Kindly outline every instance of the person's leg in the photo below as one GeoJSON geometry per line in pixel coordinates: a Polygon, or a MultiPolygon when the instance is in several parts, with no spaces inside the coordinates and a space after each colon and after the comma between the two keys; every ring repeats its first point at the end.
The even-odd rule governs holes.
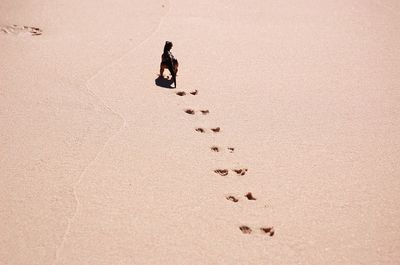
{"type": "Polygon", "coordinates": [[[175,58],[174,61],[174,67],[175,75],[177,75],[179,64],[177,60],[175,58]]]}
{"type": "Polygon", "coordinates": [[[160,77],[163,77],[163,74],[165,67],[166,69],[166,65],[162,63],[160,65],[160,77]]]}
{"type": "Polygon", "coordinates": [[[178,71],[178,64],[174,65],[175,74],[177,75],[178,71]]]}
{"type": "Polygon", "coordinates": [[[176,87],[176,74],[173,64],[172,66],[172,62],[168,63],[168,69],[172,76],[172,80],[175,85],[175,89],[176,87]]]}

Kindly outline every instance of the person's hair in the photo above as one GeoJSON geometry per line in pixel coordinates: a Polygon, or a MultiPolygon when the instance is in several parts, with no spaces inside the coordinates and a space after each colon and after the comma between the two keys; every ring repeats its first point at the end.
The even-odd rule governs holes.
{"type": "Polygon", "coordinates": [[[172,42],[168,41],[166,41],[165,44],[164,49],[164,53],[170,51],[173,45],[172,42]]]}

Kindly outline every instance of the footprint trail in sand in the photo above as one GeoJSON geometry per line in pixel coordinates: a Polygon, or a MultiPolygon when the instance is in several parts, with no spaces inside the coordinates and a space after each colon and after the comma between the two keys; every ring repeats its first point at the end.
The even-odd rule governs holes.
{"type": "Polygon", "coordinates": [[[23,25],[0,25],[0,32],[4,33],[2,34],[7,34],[17,36],[22,36],[26,35],[33,36],[37,36],[42,35],[42,30],[36,27],[27,26],[23,25]]]}
{"type": "MultiPolygon", "coordinates": [[[[274,236],[275,232],[274,228],[272,226],[260,227],[257,229],[255,229],[243,224],[239,226],[239,230],[244,234],[248,235],[253,234],[257,231],[262,234],[267,235],[271,237],[274,236]]],[[[224,177],[228,176],[231,170],[232,175],[241,176],[245,176],[248,172],[248,168],[235,168],[231,169],[223,168],[218,168],[213,170],[214,173],[220,176],[224,177]]],[[[211,152],[216,153],[223,153],[222,150],[227,150],[228,153],[235,153],[235,148],[231,146],[226,147],[226,149],[220,147],[216,145],[212,145],[210,148],[211,152]]],[[[190,115],[194,115],[198,113],[203,115],[207,115],[211,112],[207,109],[195,110],[191,108],[188,108],[183,111],[190,115]]],[[[243,195],[243,201],[256,201],[257,199],[252,192],[248,192],[243,195]]],[[[237,196],[231,195],[226,195],[225,199],[236,204],[236,203],[240,203],[241,199],[237,196]]],[[[200,127],[196,127],[195,131],[203,134],[207,134],[207,129],[200,127]]],[[[213,133],[217,133],[221,132],[221,127],[214,127],[209,129],[213,133]]],[[[181,97],[189,95],[184,91],[179,91],[174,94],[181,97]]],[[[197,89],[188,93],[191,95],[197,95],[199,91],[197,89]]],[[[234,181],[238,178],[229,178],[234,181]]]]}

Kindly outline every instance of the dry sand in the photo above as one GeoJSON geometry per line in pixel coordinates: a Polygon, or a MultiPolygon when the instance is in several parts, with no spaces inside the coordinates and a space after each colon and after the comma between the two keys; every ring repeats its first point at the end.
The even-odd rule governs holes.
{"type": "Polygon", "coordinates": [[[400,209],[398,205],[400,186],[400,5],[395,0],[303,1],[238,0],[232,1],[138,1],[134,0],[78,1],[42,1],[2,0],[0,7],[0,265],[158,264],[398,264],[400,257],[400,209]],[[180,61],[178,89],[166,89],[155,85],[160,57],[165,40],[174,41],[173,53],[180,61]],[[232,169],[249,169],[237,175],[232,169]],[[194,110],[194,115],[185,113],[186,108],[194,110]],[[187,95],[177,96],[177,91],[185,91],[187,95]],[[219,127],[219,133],[210,130],[219,127]]]}

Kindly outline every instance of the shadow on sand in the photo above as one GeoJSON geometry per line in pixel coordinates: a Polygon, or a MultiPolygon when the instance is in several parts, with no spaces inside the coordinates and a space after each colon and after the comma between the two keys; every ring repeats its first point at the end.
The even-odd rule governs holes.
{"type": "Polygon", "coordinates": [[[173,82],[172,79],[167,79],[160,76],[158,76],[155,80],[155,84],[158,86],[163,87],[169,89],[173,89],[175,88],[170,86],[174,83],[173,82]]]}

